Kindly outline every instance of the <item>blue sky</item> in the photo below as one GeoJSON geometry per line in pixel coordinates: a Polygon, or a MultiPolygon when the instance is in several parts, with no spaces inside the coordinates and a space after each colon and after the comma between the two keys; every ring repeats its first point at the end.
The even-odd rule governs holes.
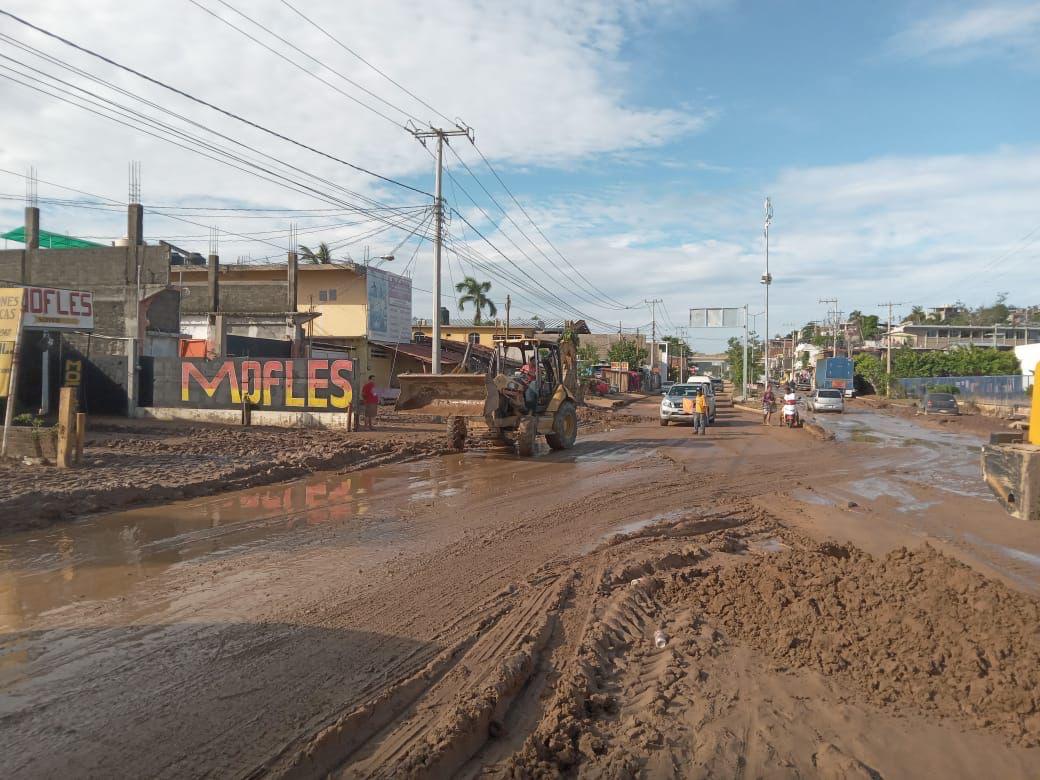
{"type": "MultiPolygon", "coordinates": [[[[875,311],[884,299],[937,305],[961,298],[976,305],[1007,289],[1017,303],[1039,302],[1040,287],[1029,274],[1040,248],[1040,142],[1040,2],[739,2],[732,0],[536,0],[525,4],[440,0],[418,7],[403,0],[353,3],[349,15],[334,0],[298,0],[297,7],[434,107],[475,126],[478,144],[554,245],[547,245],[463,141],[453,146],[514,220],[505,219],[450,154],[449,169],[488,213],[478,211],[449,186],[445,194],[509,259],[502,258],[455,219],[448,229],[467,257],[452,256],[444,273],[447,285],[468,272],[490,278],[498,301],[511,292],[521,314],[582,314],[593,320],[641,327],[650,319],[645,307],[623,310],[605,306],[587,283],[626,303],[663,297],[669,329],[683,324],[688,307],[749,304],[760,309],[762,260],[761,205],[767,194],[774,200],[772,331],[825,316],[817,298],[839,297],[841,310],[875,311]],[[556,248],[589,282],[561,282],[556,248]]],[[[186,1],[144,0],[130,8],[113,0],[15,0],[12,11],[319,148],[427,190],[432,185],[430,159],[407,133],[349,101],[343,93],[367,97],[312,61],[296,69],[186,1]],[[196,47],[169,47],[169,41],[191,37],[196,47]],[[303,71],[336,82],[335,92],[303,71]]],[[[42,179],[125,200],[127,159],[143,161],[146,203],[313,208],[323,203],[263,182],[2,80],[6,112],[0,119],[0,167],[18,172],[36,164],[42,179]]],[[[413,203],[415,197],[248,130],[61,47],[6,20],[0,30],[351,189],[391,203],[413,203]]],[[[326,65],[423,119],[431,112],[291,14],[279,0],[237,6],[292,39],[326,65]]],[[[254,259],[281,251],[284,218],[248,221],[209,213],[198,220],[222,228],[222,256],[254,259]],[[271,230],[264,244],[231,235],[271,230]]],[[[121,216],[45,204],[44,224],[84,235],[121,234],[121,216]]],[[[205,249],[207,229],[154,217],[149,232],[205,249]]],[[[423,245],[414,264],[416,315],[430,310],[430,251],[423,245]]],[[[357,225],[306,234],[309,240],[348,241],[357,225]]],[[[373,255],[393,247],[408,233],[390,231],[369,241],[373,255]]],[[[696,346],[712,349],[728,334],[691,333],[696,346]]],[[[18,224],[20,204],[10,200],[0,213],[6,224],[18,224]]],[[[235,18],[215,0],[199,0],[220,17],[235,18]]],[[[21,194],[23,183],[8,175],[3,193],[21,194]]],[[[41,196],[68,197],[67,192],[41,185],[41,196]]],[[[342,250],[357,259],[364,246],[355,242],[342,250]]]]}

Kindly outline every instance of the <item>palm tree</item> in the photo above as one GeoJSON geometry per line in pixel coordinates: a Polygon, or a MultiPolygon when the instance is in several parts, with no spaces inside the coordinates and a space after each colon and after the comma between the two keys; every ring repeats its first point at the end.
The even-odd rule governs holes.
{"type": "Polygon", "coordinates": [[[299,252],[304,261],[316,264],[329,264],[333,262],[330,249],[325,242],[321,242],[316,252],[305,245],[299,245],[299,252]]]}
{"type": "Polygon", "coordinates": [[[459,312],[464,311],[466,304],[473,304],[475,311],[473,325],[480,325],[482,321],[482,310],[486,308],[490,317],[494,317],[497,313],[497,309],[493,302],[486,295],[491,289],[491,282],[478,282],[475,278],[468,276],[455,285],[456,292],[462,294],[458,299],[459,312]]]}
{"type": "Polygon", "coordinates": [[[922,323],[928,318],[922,306],[916,304],[912,309],[908,319],[911,323],[922,323]]]}

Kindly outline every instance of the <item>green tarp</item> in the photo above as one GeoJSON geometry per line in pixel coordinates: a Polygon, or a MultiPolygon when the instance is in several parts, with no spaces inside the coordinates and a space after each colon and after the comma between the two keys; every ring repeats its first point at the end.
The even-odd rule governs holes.
{"type": "MultiPolygon", "coordinates": [[[[53,249],[75,249],[101,247],[105,245],[89,241],[41,230],[39,244],[40,248],[53,249]]],[[[25,234],[24,227],[20,227],[3,234],[2,238],[25,243],[25,234]]]]}

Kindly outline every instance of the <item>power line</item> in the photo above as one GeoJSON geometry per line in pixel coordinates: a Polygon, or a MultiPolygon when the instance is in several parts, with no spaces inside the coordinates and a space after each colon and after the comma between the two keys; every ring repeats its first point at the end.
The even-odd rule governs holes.
{"type": "Polygon", "coordinates": [[[531,223],[540,236],[544,239],[566,265],[573,271],[594,291],[599,293],[604,299],[616,303],[618,308],[634,308],[624,304],[601,290],[579,272],[546,235],[508,187],[483,153],[475,143],[475,141],[471,141],[474,149],[482,159],[488,169],[507,193],[514,203],[531,223]]]}
{"type": "Polygon", "coordinates": [[[123,64],[28,21],[1,8],[0,14],[57,41],[146,81],[237,121],[286,142],[367,175],[428,197],[432,197],[429,193],[340,158],[315,148],[231,111],[218,106],[184,90],[180,89],[123,64]]]}
{"type": "MultiPolygon", "coordinates": [[[[521,228],[480,180],[456,151],[449,146],[449,150],[462,165],[478,185],[504,216],[509,223],[554,267],[560,271],[556,264],[521,228]]],[[[499,227],[499,232],[508,239],[518,251],[543,273],[546,273],[547,278],[552,278],[535,260],[522,249],[499,227]]],[[[594,298],[590,298],[587,293],[582,292],[579,297],[592,305],[613,309],[622,308],[629,308],[623,305],[619,307],[608,302],[605,304],[594,298]]],[[[493,220],[482,210],[486,218],[494,224],[493,220]]],[[[464,189],[463,191],[469,199],[477,205],[464,189]]]]}
{"type": "MultiPolygon", "coordinates": [[[[342,90],[261,41],[247,32],[203,5],[196,0],[189,0],[193,5],[295,67],[310,76],[322,82],[348,99],[398,127],[402,125],[384,113],[352,95],[342,90]]],[[[391,103],[312,56],[243,12],[223,0],[216,0],[222,5],[314,62],[408,118],[418,120],[407,112],[391,103]]]]}
{"type": "MultiPolygon", "coordinates": [[[[358,206],[330,196],[325,192],[297,181],[290,180],[280,173],[210,142],[190,135],[169,125],[40,70],[21,63],[15,63],[59,83],[70,87],[114,107],[115,111],[94,101],[76,96],[75,101],[32,84],[0,74],[4,78],[113,121],[193,152],[264,180],[295,191],[314,195],[321,199],[347,209],[358,210],[358,206]],[[171,139],[167,135],[180,139],[276,177],[272,179],[213,155],[171,139]],[[123,120],[145,124],[145,128],[123,120]]],[[[381,206],[376,202],[290,164],[286,163],[227,136],[167,110],[167,113],[272,160],[276,163],[340,190],[381,206]]],[[[4,69],[19,76],[39,81],[35,78],[7,66],[0,65],[4,69]]],[[[51,87],[68,95],[73,94],[60,87],[51,87]]],[[[162,108],[142,98],[138,98],[147,104],[162,108]]],[[[123,90],[118,90],[133,97],[138,97],[123,90]]],[[[3,59],[12,60],[4,55],[0,55],[3,59]]]]}

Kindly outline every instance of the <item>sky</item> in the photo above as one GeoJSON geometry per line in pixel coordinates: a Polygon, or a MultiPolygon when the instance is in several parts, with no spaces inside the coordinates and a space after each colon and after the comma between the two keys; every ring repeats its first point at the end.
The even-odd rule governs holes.
{"type": "MultiPolygon", "coordinates": [[[[466,274],[490,281],[498,305],[511,295],[513,317],[585,317],[595,330],[649,328],[653,299],[659,333],[679,334],[691,308],[748,305],[751,315],[764,309],[763,200],[772,198],[770,332],[779,333],[828,316],[820,299],[837,298],[839,310],[879,313],[882,301],[933,307],[959,300],[978,306],[1006,291],[1012,304],[1040,304],[1040,284],[1032,274],[1040,248],[1040,2],[872,2],[694,0],[368,1],[296,0],[12,0],[5,8],[25,20],[253,123],[248,125],[0,15],[0,225],[20,225],[27,168],[36,167],[44,228],[107,241],[124,235],[128,162],[140,160],[147,235],[206,253],[211,226],[217,228],[222,262],[283,259],[293,222],[304,244],[327,240],[344,260],[395,254],[384,267],[414,275],[414,315],[431,313],[433,251],[428,239],[434,159],[405,126],[472,126],[476,144],[457,136],[445,154],[448,248],[441,276],[447,296],[466,274]],[[152,125],[130,127],[67,102],[109,99],[140,111],[152,125]],[[174,145],[155,122],[189,134],[174,145]]],[[[697,350],[718,351],[731,332],[692,329],[684,332],[697,350]]]]}

